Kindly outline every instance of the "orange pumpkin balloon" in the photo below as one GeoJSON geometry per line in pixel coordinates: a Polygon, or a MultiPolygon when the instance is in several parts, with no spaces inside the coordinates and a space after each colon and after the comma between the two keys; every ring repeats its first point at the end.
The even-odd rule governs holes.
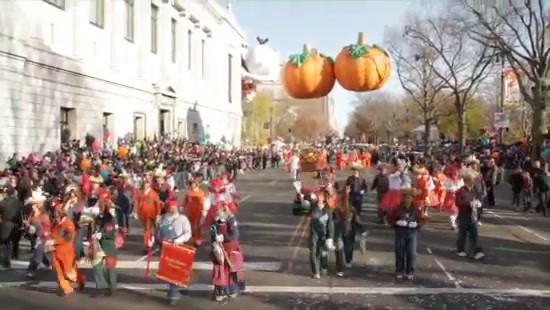
{"type": "Polygon", "coordinates": [[[282,73],[282,80],[284,88],[290,97],[297,99],[302,99],[319,98],[328,95],[333,88],[336,80],[334,70],[333,60],[331,58],[319,53],[316,49],[310,50],[309,45],[304,45],[303,52],[299,54],[292,55],[287,63],[283,66],[282,73]]]}
{"type": "Polygon", "coordinates": [[[372,91],[381,88],[389,79],[391,72],[391,64],[390,57],[386,51],[375,45],[368,46],[365,42],[365,37],[363,33],[359,33],[357,44],[353,44],[343,48],[335,60],[335,73],[338,83],[346,90],[358,92],[372,91]]]}

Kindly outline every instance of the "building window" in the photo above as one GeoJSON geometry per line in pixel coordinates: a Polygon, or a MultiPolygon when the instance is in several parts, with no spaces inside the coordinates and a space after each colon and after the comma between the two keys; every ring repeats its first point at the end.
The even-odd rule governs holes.
{"type": "Polygon", "coordinates": [[[134,42],[134,0],[124,0],[125,4],[125,39],[131,42],[134,42]]]}
{"type": "Polygon", "coordinates": [[[158,8],[155,4],[151,4],[151,25],[150,23],[151,30],[150,28],[151,34],[151,52],[155,54],[157,53],[158,45],[158,8]]]}
{"type": "Polygon", "coordinates": [[[172,63],[176,63],[177,59],[177,23],[176,19],[172,18],[171,21],[171,55],[172,63]]]}
{"type": "Polygon", "coordinates": [[[90,0],[90,23],[99,27],[102,28],[104,27],[104,16],[105,12],[104,8],[105,8],[104,4],[105,0],[90,0]]]}
{"type": "Polygon", "coordinates": [[[228,94],[228,102],[231,103],[232,103],[232,87],[233,89],[232,81],[232,77],[233,73],[232,70],[233,56],[230,54],[228,54],[228,77],[227,75],[228,80],[227,87],[228,87],[227,92],[228,90],[227,96],[228,94]]]}
{"type": "Polygon", "coordinates": [[[190,30],[188,30],[188,65],[188,69],[191,70],[192,70],[192,31],[190,30]]]}
{"type": "Polygon", "coordinates": [[[48,3],[56,7],[64,10],[65,8],[65,0],[43,0],[43,1],[48,3]]]}
{"type": "Polygon", "coordinates": [[[69,124],[69,117],[71,110],[70,108],[62,108],[64,107],[60,108],[60,124],[63,128],[63,126],[68,126],[69,124]]]}
{"type": "Polygon", "coordinates": [[[206,43],[204,39],[202,40],[201,41],[201,76],[204,80],[205,76],[205,68],[206,58],[205,60],[206,52],[206,43]]]}

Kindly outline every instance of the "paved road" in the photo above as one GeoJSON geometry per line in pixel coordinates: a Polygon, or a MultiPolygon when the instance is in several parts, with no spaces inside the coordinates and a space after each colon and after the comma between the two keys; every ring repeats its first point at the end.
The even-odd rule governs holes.
{"type": "MultiPolygon", "coordinates": [[[[208,252],[199,250],[193,287],[182,293],[181,305],[189,309],[462,309],[550,309],[550,297],[550,221],[534,215],[528,217],[503,208],[496,208],[487,214],[481,228],[481,241],[488,256],[482,262],[456,257],[454,253],[455,233],[449,229],[445,216],[436,212],[430,213],[430,222],[420,234],[418,253],[418,270],[415,281],[398,281],[394,279],[392,232],[389,228],[376,224],[372,197],[367,198],[364,211],[364,220],[371,223],[367,255],[357,254],[353,267],[341,278],[333,277],[334,269],[330,270],[329,275],[318,280],[311,279],[308,262],[306,219],[291,215],[292,185],[281,171],[269,170],[245,174],[237,183],[244,200],[239,217],[248,270],[246,275],[249,288],[249,293],[222,305],[210,301],[208,252]]],[[[14,309],[25,309],[37,305],[45,309],[95,309],[99,307],[106,309],[117,309],[128,306],[137,309],[165,309],[165,284],[143,277],[145,264],[139,240],[140,231],[136,228],[121,256],[120,289],[114,297],[92,298],[93,288],[67,298],[56,297],[52,274],[46,270],[37,283],[25,283],[23,270],[13,270],[0,274],[0,303],[14,309]]],[[[502,205],[508,199],[506,187],[497,190],[502,205]]]]}

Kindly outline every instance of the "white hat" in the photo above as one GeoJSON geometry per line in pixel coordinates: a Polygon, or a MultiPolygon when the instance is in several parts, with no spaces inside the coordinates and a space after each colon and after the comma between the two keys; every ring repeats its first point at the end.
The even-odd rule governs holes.
{"type": "Polygon", "coordinates": [[[27,199],[26,204],[35,204],[43,202],[47,199],[42,192],[42,190],[38,189],[34,191],[32,191],[31,197],[27,199]]]}
{"type": "Polygon", "coordinates": [[[475,170],[465,167],[463,167],[459,172],[459,176],[464,179],[475,179],[478,175],[478,174],[475,170]]]}
{"type": "Polygon", "coordinates": [[[153,173],[154,177],[161,178],[165,177],[166,175],[166,171],[160,167],[156,169],[155,169],[153,173]]]}
{"type": "Polygon", "coordinates": [[[355,170],[361,170],[363,169],[363,165],[362,165],[358,162],[353,162],[350,167],[350,169],[355,170]]]}

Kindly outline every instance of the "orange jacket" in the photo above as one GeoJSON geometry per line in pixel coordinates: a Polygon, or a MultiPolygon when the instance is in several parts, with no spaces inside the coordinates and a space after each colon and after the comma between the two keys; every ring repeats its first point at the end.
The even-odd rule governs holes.
{"type": "Polygon", "coordinates": [[[160,215],[162,209],[160,199],[158,195],[155,190],[151,189],[147,192],[143,190],[138,193],[137,206],[137,212],[138,216],[142,219],[156,219],[157,216],[160,215]]]}
{"type": "Polygon", "coordinates": [[[57,254],[65,255],[67,254],[74,253],[74,245],[73,245],[76,234],[76,229],[75,225],[73,221],[65,217],[60,222],[56,222],[52,225],[51,232],[51,236],[54,242],[55,249],[57,254]]]}

